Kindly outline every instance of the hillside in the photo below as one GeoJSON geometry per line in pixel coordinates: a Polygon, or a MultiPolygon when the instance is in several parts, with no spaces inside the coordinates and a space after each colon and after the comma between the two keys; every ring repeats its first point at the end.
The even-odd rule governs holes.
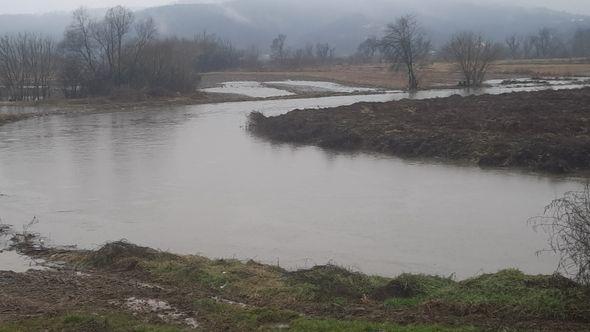
{"type": "MultiPolygon", "coordinates": [[[[195,4],[188,3],[154,7],[142,10],[136,14],[140,17],[150,15],[155,18],[163,35],[176,35],[187,37],[206,31],[232,41],[239,47],[247,47],[254,45],[265,51],[273,37],[280,33],[287,34],[289,47],[301,47],[307,43],[328,42],[334,45],[340,54],[351,54],[365,37],[379,35],[386,24],[401,15],[410,13],[417,14],[436,44],[444,41],[450,34],[459,30],[474,30],[483,32],[496,39],[503,40],[506,35],[514,33],[527,34],[547,25],[566,34],[579,27],[590,27],[590,17],[539,8],[525,8],[510,6],[495,6],[487,4],[466,4],[452,0],[446,1],[421,0],[409,2],[400,0],[371,0],[367,1],[329,0],[318,2],[303,2],[295,0],[236,0],[225,3],[195,4]]],[[[54,13],[41,15],[0,15],[0,33],[12,33],[20,31],[38,31],[59,37],[69,21],[69,13],[54,13]]]]}

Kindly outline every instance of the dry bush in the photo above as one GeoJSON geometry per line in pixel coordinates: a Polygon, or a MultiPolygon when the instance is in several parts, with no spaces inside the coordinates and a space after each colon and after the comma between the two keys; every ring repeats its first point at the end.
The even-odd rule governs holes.
{"type": "Polygon", "coordinates": [[[530,221],[536,229],[543,229],[549,236],[549,250],[554,252],[560,256],[558,270],[574,278],[581,283],[586,285],[590,285],[590,183],[587,183],[583,190],[568,192],[562,197],[553,201],[546,208],[543,216],[532,218],[530,221]]]}

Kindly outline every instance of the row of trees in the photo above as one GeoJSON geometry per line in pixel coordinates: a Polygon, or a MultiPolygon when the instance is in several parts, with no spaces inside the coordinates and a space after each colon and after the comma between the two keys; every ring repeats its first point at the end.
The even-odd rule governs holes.
{"type": "Polygon", "coordinates": [[[542,28],[537,33],[526,36],[512,35],[506,38],[505,43],[507,56],[513,59],[528,58],[526,59],[537,58],[558,58],[571,56],[574,54],[573,49],[577,47],[573,45],[576,43],[573,39],[569,48],[567,43],[552,30],[548,28],[542,28]]]}
{"type": "Polygon", "coordinates": [[[0,39],[0,78],[6,92],[15,100],[23,100],[32,98],[36,99],[47,98],[51,92],[49,88],[53,73],[56,46],[54,42],[50,39],[31,34],[23,34],[18,36],[5,36],[0,39]]]}
{"type": "Polygon", "coordinates": [[[271,61],[276,65],[290,67],[301,67],[307,65],[315,65],[328,63],[335,58],[335,48],[328,43],[322,43],[312,44],[308,43],[305,47],[296,49],[289,48],[286,44],[287,36],[283,34],[279,34],[272,42],[270,47],[271,53],[271,61]]]}
{"type": "Polygon", "coordinates": [[[136,89],[147,89],[153,93],[180,92],[189,92],[194,90],[199,80],[199,72],[218,70],[238,66],[243,54],[228,43],[206,33],[197,36],[191,40],[174,38],[159,38],[157,26],[152,18],[136,20],[132,11],[120,6],[108,9],[102,20],[93,20],[83,8],[74,12],[72,24],[66,29],[61,49],[64,62],[60,74],[66,96],[73,97],[108,94],[114,89],[125,87],[136,89]]]}
{"type": "Polygon", "coordinates": [[[128,89],[141,90],[151,94],[164,94],[194,91],[200,79],[199,73],[235,67],[257,60],[259,56],[257,50],[238,50],[229,43],[207,33],[199,34],[192,39],[160,38],[154,19],[148,18],[138,20],[130,9],[119,6],[108,9],[102,19],[94,19],[83,7],[73,13],[71,24],[65,30],[63,39],[59,42],[36,34],[23,34],[0,37],[0,91],[11,100],[37,100],[49,97],[52,84],[59,85],[65,97],[73,98],[111,94],[116,91],[128,89]]]}
{"type": "MultiPolygon", "coordinates": [[[[116,91],[128,89],[140,90],[152,94],[193,92],[200,78],[199,73],[239,67],[255,67],[259,65],[260,53],[255,46],[245,50],[236,49],[232,44],[207,33],[200,34],[191,39],[161,38],[154,20],[150,18],[137,19],[133,12],[120,6],[107,9],[103,18],[95,19],[84,9],[76,9],[60,43],[33,33],[0,37],[0,91],[14,100],[41,99],[50,97],[52,84],[58,83],[64,96],[72,98],[110,94],[116,91]]],[[[417,70],[435,56],[457,63],[465,78],[462,83],[468,87],[481,85],[492,62],[500,57],[523,58],[545,58],[569,55],[590,56],[590,30],[577,30],[570,43],[565,43],[551,29],[541,29],[538,33],[525,37],[514,35],[507,38],[504,43],[497,43],[471,32],[463,32],[455,35],[441,48],[434,53],[432,45],[415,17],[404,16],[388,26],[383,38],[368,38],[359,47],[357,56],[364,60],[379,58],[392,62],[394,68],[407,72],[409,89],[417,89],[420,83],[417,70]]],[[[335,49],[328,43],[309,44],[297,50],[287,46],[287,35],[279,35],[272,41],[270,58],[272,65],[292,68],[330,63],[335,59],[335,49]]]]}
{"type": "MultiPolygon", "coordinates": [[[[359,46],[359,52],[367,56],[374,56],[378,53],[393,64],[394,70],[404,70],[408,78],[408,89],[413,90],[418,89],[420,83],[418,77],[417,70],[428,62],[433,54],[432,44],[414,16],[409,15],[401,17],[394,23],[388,25],[383,39],[369,38],[359,46]]],[[[486,39],[481,35],[471,32],[462,32],[454,35],[442,48],[441,52],[446,59],[457,64],[465,79],[463,85],[469,87],[473,87],[481,85],[490,66],[500,55],[501,48],[498,44],[486,39]]]]}
{"type": "Polygon", "coordinates": [[[436,59],[455,62],[465,78],[461,85],[469,87],[480,86],[483,82],[490,65],[496,60],[504,58],[520,59],[543,58],[590,57],[590,29],[580,29],[576,31],[570,42],[564,42],[553,30],[546,28],[540,29],[537,33],[524,37],[516,35],[509,36],[504,43],[496,42],[481,35],[473,32],[461,32],[453,35],[447,43],[435,51],[416,18],[412,16],[405,16],[400,18],[394,23],[387,26],[385,36],[381,38],[372,37],[368,38],[359,45],[356,58],[365,61],[373,59],[391,62],[396,70],[404,69],[407,73],[408,79],[408,85],[410,89],[418,89],[419,83],[416,70],[431,60],[436,59]]]}

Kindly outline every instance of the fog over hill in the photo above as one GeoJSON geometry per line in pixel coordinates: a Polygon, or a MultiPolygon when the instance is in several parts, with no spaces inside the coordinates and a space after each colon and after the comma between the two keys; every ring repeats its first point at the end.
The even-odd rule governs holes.
{"type": "MultiPolygon", "coordinates": [[[[307,43],[328,42],[335,46],[338,54],[351,54],[364,38],[373,35],[380,35],[385,25],[401,15],[409,13],[416,14],[435,43],[443,42],[451,33],[461,30],[473,30],[485,33],[491,37],[500,40],[513,33],[526,34],[545,26],[567,33],[579,27],[590,27],[590,17],[541,8],[470,2],[427,0],[369,0],[363,1],[345,0],[302,1],[298,0],[236,0],[227,2],[197,3],[180,3],[137,10],[138,17],[150,15],[155,18],[163,35],[176,35],[189,38],[206,30],[232,42],[239,47],[257,46],[265,52],[270,42],[277,34],[282,33],[288,36],[287,44],[293,47],[300,47],[307,43]]],[[[60,36],[70,17],[67,12],[40,15],[0,15],[0,33],[11,33],[19,31],[38,31],[56,36],[60,36]]]]}

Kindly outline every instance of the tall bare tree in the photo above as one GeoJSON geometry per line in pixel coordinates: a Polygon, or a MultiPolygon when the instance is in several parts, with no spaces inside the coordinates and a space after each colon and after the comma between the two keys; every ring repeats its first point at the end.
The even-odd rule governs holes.
{"type": "Polygon", "coordinates": [[[419,86],[419,80],[417,74],[417,67],[428,58],[431,48],[431,44],[415,16],[409,15],[398,18],[396,22],[388,25],[386,30],[386,34],[381,43],[384,53],[392,63],[394,69],[399,70],[403,67],[406,69],[408,78],[408,88],[415,91],[419,86]]]}
{"type": "Polygon", "coordinates": [[[316,57],[319,62],[325,62],[333,58],[334,57],[335,49],[328,43],[319,43],[317,44],[316,45],[316,57]]]}
{"type": "Polygon", "coordinates": [[[95,42],[92,36],[92,29],[95,23],[90,17],[89,13],[85,8],[81,7],[73,12],[72,17],[72,22],[66,29],[64,35],[63,47],[70,52],[78,55],[89,72],[96,72],[98,59],[95,50],[95,42]]]}
{"type": "Polygon", "coordinates": [[[50,39],[34,34],[25,33],[11,36],[5,36],[0,39],[0,79],[6,88],[11,99],[16,100],[32,99],[37,100],[47,97],[50,91],[50,81],[53,75],[55,52],[54,42],[50,39]]]}
{"type": "Polygon", "coordinates": [[[114,78],[116,84],[120,86],[122,82],[122,64],[124,60],[123,48],[126,37],[128,37],[134,22],[134,16],[133,12],[126,8],[121,6],[116,6],[107,10],[104,20],[96,27],[95,34],[97,40],[102,47],[103,51],[107,58],[111,74],[114,78]]]}
{"type": "Polygon", "coordinates": [[[534,57],[533,51],[535,46],[536,41],[536,37],[534,36],[528,36],[524,38],[523,37],[522,48],[523,58],[529,59],[534,57]]]}
{"type": "Polygon", "coordinates": [[[379,51],[381,42],[378,38],[374,37],[369,37],[358,46],[357,53],[360,56],[366,59],[371,59],[375,57],[375,56],[379,51]]]}
{"type": "Polygon", "coordinates": [[[572,49],[574,56],[581,57],[590,57],[590,29],[578,29],[575,33],[572,42],[572,49]]]}
{"type": "Polygon", "coordinates": [[[512,35],[506,38],[505,42],[508,49],[510,53],[510,57],[513,59],[517,59],[520,58],[521,54],[522,38],[519,36],[515,34],[512,35]]]}
{"type": "Polygon", "coordinates": [[[480,86],[483,82],[488,70],[493,62],[500,56],[500,47],[491,40],[486,40],[482,35],[471,32],[463,32],[454,35],[448,43],[444,46],[445,53],[451,60],[457,63],[465,79],[465,86],[471,87],[480,86]]]}
{"type": "Polygon", "coordinates": [[[285,60],[286,56],[286,51],[285,44],[287,37],[287,36],[283,34],[279,34],[275,39],[273,39],[271,46],[271,56],[273,60],[277,61],[282,62],[285,60]]]}

